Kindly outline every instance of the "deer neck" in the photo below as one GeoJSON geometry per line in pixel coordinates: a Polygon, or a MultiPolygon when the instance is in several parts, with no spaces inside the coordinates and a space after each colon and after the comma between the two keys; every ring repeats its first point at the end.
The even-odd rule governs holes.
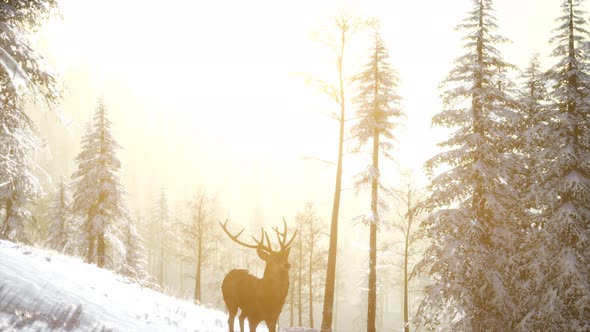
{"type": "Polygon", "coordinates": [[[276,299],[282,301],[283,301],[287,294],[289,285],[289,276],[288,272],[282,272],[278,275],[269,272],[268,269],[265,269],[263,277],[261,280],[261,285],[263,289],[271,294],[276,294],[276,299]]]}

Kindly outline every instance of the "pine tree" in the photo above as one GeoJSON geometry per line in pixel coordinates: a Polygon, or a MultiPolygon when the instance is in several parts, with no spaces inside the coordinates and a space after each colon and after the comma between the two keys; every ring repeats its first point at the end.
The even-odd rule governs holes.
{"type": "Polygon", "coordinates": [[[588,100],[590,85],[585,49],[589,37],[580,0],[563,0],[561,6],[562,14],[557,20],[559,24],[551,41],[555,46],[553,54],[557,62],[547,73],[551,89],[548,95],[549,103],[540,116],[545,125],[536,133],[542,138],[541,151],[538,159],[543,161],[538,168],[539,184],[534,189],[541,213],[539,223],[541,227],[542,242],[537,251],[544,260],[542,268],[544,278],[536,308],[523,324],[533,329],[584,331],[590,330],[590,244],[590,105],[588,100]]]}
{"type": "Polygon", "coordinates": [[[391,158],[388,152],[392,149],[392,142],[394,138],[393,131],[397,125],[396,120],[403,116],[399,106],[400,97],[397,92],[398,80],[395,73],[389,65],[389,55],[378,32],[375,30],[374,42],[369,61],[356,78],[360,90],[354,101],[357,108],[357,114],[361,119],[352,129],[353,134],[357,137],[360,147],[371,141],[372,153],[372,161],[366,173],[361,178],[358,184],[363,185],[371,184],[371,212],[368,221],[370,233],[369,248],[369,270],[367,331],[375,331],[377,280],[376,272],[377,260],[377,229],[381,221],[381,215],[379,197],[379,189],[385,189],[380,182],[380,172],[379,159],[380,155],[391,158]]]}
{"type": "Polygon", "coordinates": [[[521,159],[517,162],[521,165],[518,170],[514,185],[519,192],[519,197],[523,198],[522,206],[527,209],[534,207],[531,201],[535,199],[530,194],[532,187],[539,175],[533,172],[542,160],[537,152],[539,146],[543,144],[543,140],[542,131],[546,129],[546,124],[542,118],[543,110],[546,105],[546,100],[547,90],[545,86],[546,78],[540,67],[539,54],[534,54],[530,61],[529,65],[522,74],[522,79],[525,85],[521,88],[519,106],[520,111],[516,128],[519,134],[519,140],[516,149],[517,154],[521,159]]]}
{"type": "Polygon", "coordinates": [[[0,238],[22,241],[26,241],[26,228],[31,219],[31,214],[28,207],[31,201],[42,194],[42,189],[37,179],[32,172],[33,162],[31,154],[39,145],[36,127],[22,110],[23,102],[11,88],[6,73],[0,72],[0,119],[0,218],[0,238]]]}
{"type": "Polygon", "coordinates": [[[152,274],[156,279],[162,290],[165,286],[168,257],[171,250],[171,240],[174,236],[171,226],[171,212],[169,206],[167,193],[165,188],[161,188],[159,195],[157,197],[152,210],[152,215],[150,221],[150,233],[148,238],[149,256],[149,266],[152,274]]]}
{"type": "Polygon", "coordinates": [[[541,241],[541,234],[537,226],[540,221],[539,211],[534,192],[534,188],[540,175],[538,167],[543,161],[538,151],[539,147],[543,144],[543,138],[540,134],[546,125],[542,120],[541,116],[546,105],[546,77],[542,71],[538,54],[533,54],[528,66],[521,75],[522,84],[519,95],[519,115],[516,126],[517,136],[516,147],[514,153],[515,162],[519,165],[513,173],[510,182],[518,193],[517,208],[513,211],[516,216],[514,234],[515,239],[514,248],[515,253],[510,261],[512,273],[512,277],[509,281],[510,292],[514,301],[515,311],[514,315],[516,324],[530,312],[538,303],[539,288],[543,281],[543,275],[540,264],[545,254],[538,252],[538,246],[541,241]]]}
{"type": "Polygon", "coordinates": [[[122,241],[125,248],[125,252],[120,273],[136,281],[140,284],[145,285],[149,285],[149,275],[145,269],[146,264],[145,249],[142,243],[141,237],[134,223],[130,221],[123,225],[123,236],[122,241]]]}
{"type": "Polygon", "coordinates": [[[50,106],[54,106],[60,98],[61,94],[57,81],[44,62],[42,58],[30,44],[30,34],[38,28],[44,19],[57,13],[57,2],[53,0],[24,1],[16,0],[6,0],[0,7],[0,145],[0,224],[0,237],[23,241],[27,238],[25,232],[27,224],[31,219],[31,214],[27,206],[32,200],[40,196],[42,191],[37,179],[31,172],[33,165],[31,154],[39,145],[36,127],[24,110],[24,104],[29,100],[43,100],[50,106]]]}
{"type": "Polygon", "coordinates": [[[76,253],[77,246],[76,243],[76,237],[77,220],[72,211],[72,199],[68,187],[63,179],[56,185],[55,196],[49,206],[49,210],[46,216],[50,223],[49,236],[47,240],[47,246],[52,249],[58,251],[72,255],[76,253]]]}
{"type": "Polygon", "coordinates": [[[431,173],[440,166],[451,168],[432,179],[430,187],[432,194],[426,203],[431,214],[424,224],[431,243],[420,263],[421,268],[429,273],[433,283],[427,287],[426,297],[418,310],[424,325],[459,331],[510,330],[514,308],[506,283],[510,276],[508,265],[514,243],[512,220],[516,193],[507,181],[515,166],[511,156],[513,127],[515,119],[515,104],[510,95],[513,89],[505,74],[512,66],[503,60],[496,46],[507,41],[493,31],[497,29],[491,0],[472,0],[472,7],[467,18],[458,25],[457,29],[465,32],[465,54],[455,61],[456,67],[450,72],[443,85],[443,111],[434,116],[432,124],[457,129],[440,146],[448,149],[429,160],[425,166],[431,173]]]}
{"type": "Polygon", "coordinates": [[[90,263],[95,263],[100,267],[115,267],[116,263],[115,259],[124,257],[125,249],[121,241],[121,226],[129,222],[130,217],[124,202],[125,191],[119,180],[119,175],[121,164],[116,155],[116,150],[121,148],[111,135],[111,123],[106,114],[107,110],[102,99],[99,99],[96,111],[92,121],[87,127],[87,132],[82,140],[82,150],[76,159],[78,163],[78,168],[72,176],[74,183],[74,193],[73,208],[76,214],[82,218],[85,235],[86,253],[86,260],[90,263]]]}
{"type": "MultiPolygon", "coordinates": [[[[56,104],[61,97],[61,91],[55,76],[49,69],[42,56],[32,46],[30,39],[31,33],[36,31],[47,18],[59,15],[59,8],[56,0],[36,0],[32,1],[12,0],[4,0],[0,9],[0,74],[3,92],[9,91],[13,97],[23,97],[27,94],[35,99],[41,99],[50,105],[56,104]]],[[[19,109],[17,116],[26,123],[31,123],[27,115],[19,109]]]]}

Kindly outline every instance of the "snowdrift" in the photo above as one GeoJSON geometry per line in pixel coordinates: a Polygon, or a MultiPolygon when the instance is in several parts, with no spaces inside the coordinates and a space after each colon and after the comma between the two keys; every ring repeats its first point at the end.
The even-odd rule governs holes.
{"type": "Polygon", "coordinates": [[[47,251],[0,240],[0,331],[199,331],[227,331],[227,317],[225,313],[195,305],[187,301],[179,300],[140,286],[116,274],[82,262],[78,259],[47,251]]]}

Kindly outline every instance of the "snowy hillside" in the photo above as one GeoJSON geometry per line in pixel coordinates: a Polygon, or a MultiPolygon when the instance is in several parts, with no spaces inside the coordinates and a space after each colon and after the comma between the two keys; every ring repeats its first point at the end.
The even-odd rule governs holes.
{"type": "Polygon", "coordinates": [[[77,259],[5,241],[0,241],[0,331],[213,331],[227,331],[227,317],[225,313],[193,305],[189,302],[178,300],[149,289],[143,288],[111,272],[83,263],[77,259]]]}

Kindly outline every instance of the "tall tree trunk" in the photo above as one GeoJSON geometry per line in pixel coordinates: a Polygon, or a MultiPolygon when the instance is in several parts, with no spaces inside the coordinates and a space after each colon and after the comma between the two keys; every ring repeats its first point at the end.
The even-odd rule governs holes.
{"type": "Polygon", "coordinates": [[[87,217],[87,230],[86,228],[88,243],[88,249],[86,258],[86,262],[90,264],[95,263],[95,250],[94,246],[95,242],[95,234],[93,224],[93,220],[95,213],[96,205],[92,205],[89,210],[87,217]]]}
{"type": "Polygon", "coordinates": [[[5,220],[2,228],[2,232],[0,232],[0,236],[5,239],[7,239],[11,230],[10,227],[10,220],[12,208],[12,201],[11,199],[7,199],[5,206],[5,220]]]}
{"type": "Polygon", "coordinates": [[[200,235],[199,237],[199,241],[197,249],[197,264],[195,282],[195,288],[194,299],[195,303],[201,303],[201,281],[202,259],[202,239],[200,235]]]}
{"type": "Polygon", "coordinates": [[[295,307],[294,309],[295,301],[295,287],[291,287],[290,290],[290,326],[294,326],[294,317],[295,307]]]}
{"type": "Polygon", "coordinates": [[[98,235],[97,238],[97,266],[101,268],[105,268],[106,258],[106,245],[104,231],[103,229],[98,235]]]}
{"type": "MultiPolygon", "coordinates": [[[[298,270],[298,322],[298,326],[303,326],[302,319],[302,287],[303,283],[302,280],[303,258],[303,240],[300,236],[298,243],[299,241],[299,247],[298,270]]],[[[300,228],[300,235],[301,233],[301,226],[300,228]]]]}
{"type": "Polygon", "coordinates": [[[159,269],[158,276],[158,280],[161,288],[164,289],[164,241],[163,234],[164,230],[163,219],[160,219],[160,223],[159,242],[159,250],[160,248],[158,271],[159,269]]]}
{"type": "MultiPolygon", "coordinates": [[[[404,327],[404,332],[409,332],[409,323],[408,292],[408,256],[409,252],[408,250],[409,244],[409,226],[406,234],[405,241],[404,246],[405,244],[404,257],[404,294],[403,305],[404,327]]],[[[412,218],[410,214],[409,218],[412,218]]],[[[411,222],[408,223],[411,225],[411,222]]]]}
{"type": "MultiPolygon", "coordinates": [[[[377,244],[377,225],[379,221],[378,200],[379,166],[379,140],[380,132],[379,128],[373,128],[373,144],[372,167],[371,196],[371,206],[372,220],[370,220],[369,259],[369,273],[367,323],[367,332],[375,332],[376,328],[376,292],[377,280],[376,276],[377,244]]],[[[379,106],[379,85],[378,81],[379,71],[378,65],[379,61],[378,54],[378,49],[376,46],[374,57],[374,94],[373,116],[376,123],[379,106]]]]}
{"type": "Polygon", "coordinates": [[[310,244],[309,265],[308,283],[309,287],[309,327],[312,328],[314,327],[313,310],[313,284],[312,286],[313,280],[313,240],[311,246],[310,244]]]}
{"type": "Polygon", "coordinates": [[[343,149],[345,121],[345,100],[343,70],[343,60],[346,37],[346,28],[341,28],[341,46],[338,58],[338,68],[339,80],[340,98],[339,141],[337,166],[334,195],[333,206],[331,221],[329,247],[328,259],[326,273],[326,281],[324,295],[324,301],[322,322],[321,329],[322,332],[332,332],[332,322],[334,297],[337,249],[338,229],[338,222],[340,201],[341,189],[343,149]]]}
{"type": "Polygon", "coordinates": [[[376,318],[376,264],[377,242],[377,223],[379,222],[378,205],[378,177],[379,137],[379,133],[377,129],[374,130],[373,145],[373,172],[375,173],[372,180],[371,206],[372,220],[370,220],[370,239],[369,248],[370,252],[369,263],[368,307],[367,316],[367,332],[375,332],[376,328],[375,322],[376,318]]]}

